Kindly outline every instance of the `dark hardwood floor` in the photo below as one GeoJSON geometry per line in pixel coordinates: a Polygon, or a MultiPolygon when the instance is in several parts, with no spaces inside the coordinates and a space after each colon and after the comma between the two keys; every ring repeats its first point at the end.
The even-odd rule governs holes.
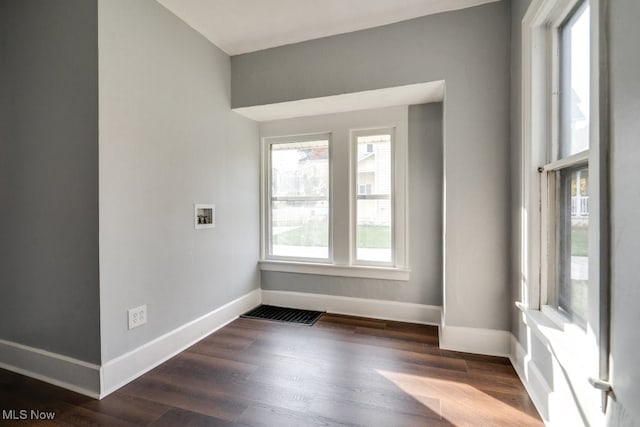
{"type": "Polygon", "coordinates": [[[1,425],[122,426],[332,426],[336,425],[389,426],[539,426],[543,423],[507,359],[439,350],[436,327],[332,315],[325,315],[312,327],[248,319],[238,319],[140,378],[100,401],[95,400],[0,369],[0,410],[23,409],[56,412],[54,421],[0,421],[1,425]]]}

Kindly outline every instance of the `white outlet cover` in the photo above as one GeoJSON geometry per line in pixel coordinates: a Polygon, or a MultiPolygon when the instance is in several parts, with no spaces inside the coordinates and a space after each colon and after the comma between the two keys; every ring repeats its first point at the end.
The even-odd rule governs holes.
{"type": "Polygon", "coordinates": [[[128,310],[128,329],[132,329],[141,326],[147,322],[147,305],[142,305],[128,310]]]}

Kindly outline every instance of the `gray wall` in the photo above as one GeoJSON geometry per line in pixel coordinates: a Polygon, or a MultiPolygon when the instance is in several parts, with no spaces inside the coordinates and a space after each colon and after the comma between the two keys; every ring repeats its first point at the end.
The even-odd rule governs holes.
{"type": "Polygon", "coordinates": [[[258,288],[257,262],[259,255],[259,161],[257,124],[230,111],[230,58],[154,0],[99,0],[100,126],[100,251],[102,342],[102,358],[106,362],[258,288]],[[194,230],[193,203],[216,203],[217,226],[213,229],[194,230]],[[148,324],[127,331],[126,309],[143,304],[148,305],[148,324]]]}
{"type": "Polygon", "coordinates": [[[611,355],[613,374],[613,387],[618,401],[612,405],[610,416],[611,425],[623,425],[640,424],[640,369],[637,361],[640,350],[640,335],[637,330],[640,323],[640,311],[637,306],[640,301],[640,288],[638,269],[638,255],[640,251],[640,219],[638,213],[640,209],[640,121],[640,57],[638,53],[640,3],[635,0],[618,0],[609,2],[611,107],[611,153],[612,189],[611,194],[612,260],[611,355]]]}
{"type": "Polygon", "coordinates": [[[442,301],[442,103],[409,106],[408,137],[409,197],[409,263],[411,271],[410,281],[393,281],[271,272],[262,271],[261,276],[261,287],[266,290],[280,290],[399,301],[440,306],[442,301]]]}
{"type": "Polygon", "coordinates": [[[0,1],[0,314],[0,338],[94,363],[100,363],[100,323],[98,256],[98,80],[97,1],[69,0],[52,1],[22,0],[18,1],[0,1]]]}
{"type": "Polygon", "coordinates": [[[444,111],[444,168],[446,180],[446,240],[444,276],[446,324],[509,330],[509,288],[507,283],[509,259],[509,63],[510,3],[503,1],[458,11],[429,16],[385,26],[232,57],[232,107],[242,107],[437,80],[446,80],[444,111]]]}

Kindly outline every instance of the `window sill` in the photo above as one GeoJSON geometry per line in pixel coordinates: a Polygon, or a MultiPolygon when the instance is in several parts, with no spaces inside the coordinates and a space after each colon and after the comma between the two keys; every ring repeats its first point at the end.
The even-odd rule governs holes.
{"type": "Polygon", "coordinates": [[[259,264],[261,271],[269,271],[332,276],[379,279],[383,280],[404,281],[408,281],[410,276],[410,269],[382,267],[364,266],[352,266],[328,264],[310,263],[289,261],[271,260],[261,260],[259,264]]]}
{"type": "Polygon", "coordinates": [[[552,307],[543,306],[541,311],[530,309],[517,302],[518,307],[522,312],[524,321],[544,344],[551,350],[562,365],[575,367],[585,373],[585,378],[590,374],[597,372],[597,363],[598,347],[588,334],[576,325],[568,321],[552,307]]]}
{"type": "MultiPolygon", "coordinates": [[[[598,349],[593,336],[567,320],[553,308],[548,306],[543,306],[541,310],[528,309],[524,304],[516,303],[517,307],[522,311],[523,322],[530,328],[533,333],[554,357],[561,369],[557,373],[564,376],[571,386],[575,397],[582,407],[593,408],[591,415],[596,417],[600,416],[599,410],[601,393],[589,384],[589,377],[597,377],[598,369],[598,349]]],[[[527,351],[532,352],[531,347],[527,351]]]]}

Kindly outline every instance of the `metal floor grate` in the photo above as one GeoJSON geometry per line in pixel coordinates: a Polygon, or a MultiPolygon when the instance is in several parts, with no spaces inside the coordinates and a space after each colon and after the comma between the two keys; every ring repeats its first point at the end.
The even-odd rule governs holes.
{"type": "Polygon", "coordinates": [[[253,318],[266,320],[270,320],[289,323],[293,323],[311,326],[319,319],[323,312],[288,308],[265,305],[262,305],[240,316],[246,318],[253,318]]]}

